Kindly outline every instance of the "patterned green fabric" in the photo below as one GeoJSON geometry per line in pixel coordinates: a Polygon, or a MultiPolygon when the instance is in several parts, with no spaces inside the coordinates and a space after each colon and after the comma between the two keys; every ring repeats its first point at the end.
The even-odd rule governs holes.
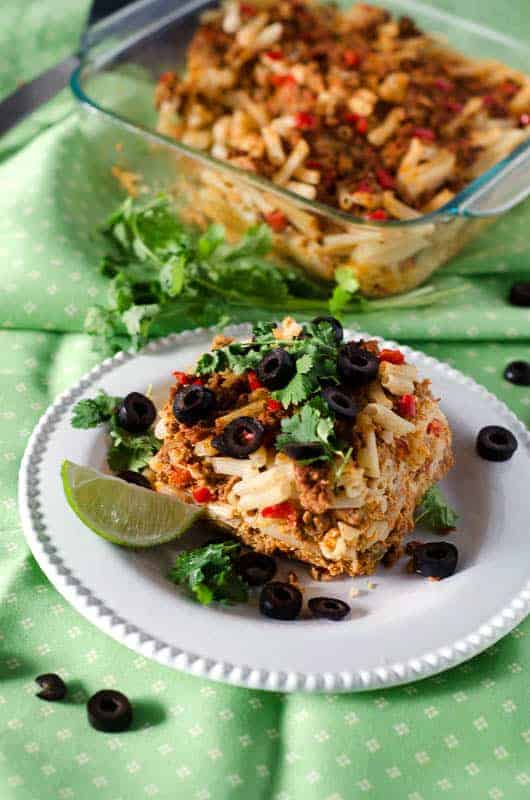
{"type": "MultiPolygon", "coordinates": [[[[105,296],[105,280],[95,273],[99,244],[92,233],[109,201],[87,168],[87,154],[66,94],[1,141],[0,286],[0,504],[0,797],[4,800],[134,800],[154,797],[193,800],[421,800],[454,799],[521,800],[530,795],[528,688],[527,664],[530,656],[530,625],[528,621],[478,658],[440,676],[398,689],[345,696],[276,695],[222,686],[180,674],[141,658],[102,634],[68,606],[48,582],[29,553],[21,532],[16,503],[16,473],[30,431],[52,399],[96,362],[89,339],[80,332],[86,307],[105,296]],[[83,703],[88,694],[102,687],[118,687],[129,695],[136,708],[134,730],[119,736],[102,735],[88,727],[83,703]],[[69,684],[69,701],[50,705],[33,698],[35,674],[58,671],[69,684]]],[[[359,327],[403,340],[464,370],[501,397],[527,424],[530,419],[530,390],[504,382],[501,371],[510,359],[530,359],[530,311],[509,306],[505,298],[512,277],[530,274],[528,237],[529,205],[487,232],[488,258],[471,251],[450,266],[452,272],[467,273],[473,288],[456,303],[435,309],[358,318],[359,327]]],[[[74,47],[85,4],[25,1],[2,9],[0,39],[4,91],[74,47]]],[[[510,3],[509,16],[502,3],[468,1],[469,14],[488,19],[506,31],[530,32],[530,14],[525,0],[510,3]]],[[[443,7],[462,6],[446,0],[443,7]]]]}

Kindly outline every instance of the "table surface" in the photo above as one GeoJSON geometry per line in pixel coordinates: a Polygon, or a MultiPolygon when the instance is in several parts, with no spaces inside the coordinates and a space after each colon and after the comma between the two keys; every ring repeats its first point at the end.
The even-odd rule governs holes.
{"type": "MultiPolygon", "coordinates": [[[[105,298],[105,279],[96,274],[98,244],[92,233],[98,220],[98,186],[83,169],[84,152],[71,99],[66,92],[0,141],[0,354],[0,602],[0,797],[28,800],[114,800],[181,797],[192,800],[352,800],[429,800],[442,797],[520,800],[530,792],[527,662],[530,656],[530,625],[528,620],[484,654],[451,671],[413,685],[359,695],[314,696],[269,694],[223,686],[180,674],[141,658],[103,635],[66,604],[40,572],[23,539],[16,506],[16,473],[29,433],[48,403],[97,361],[82,327],[86,307],[105,298]],[[84,700],[102,687],[122,689],[133,701],[137,713],[132,731],[120,736],[101,735],[87,726],[84,700]],[[69,700],[50,705],[34,698],[36,674],[58,671],[69,685],[69,700]]],[[[470,292],[452,304],[419,311],[371,315],[357,320],[360,327],[407,342],[464,370],[504,400],[527,425],[530,418],[530,390],[505,382],[501,374],[507,361],[530,358],[530,311],[508,306],[505,293],[516,276],[530,279],[529,204],[487,232],[487,261],[472,251],[455,260],[447,272],[468,276],[470,292]]],[[[84,19],[86,2],[67,3],[63,0],[22,0],[0,10],[0,96],[73,50],[84,19]]],[[[530,7],[527,0],[514,0],[508,5],[489,0],[441,0],[431,3],[524,37],[530,36],[530,7]]]]}

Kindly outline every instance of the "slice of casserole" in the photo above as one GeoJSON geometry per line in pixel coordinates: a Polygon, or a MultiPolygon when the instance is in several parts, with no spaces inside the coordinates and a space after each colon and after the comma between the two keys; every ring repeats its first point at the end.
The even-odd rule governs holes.
{"type": "Polygon", "coordinates": [[[171,492],[207,506],[208,514],[253,548],[266,553],[280,551],[311,565],[323,576],[372,574],[381,559],[390,564],[400,555],[403,536],[414,528],[413,513],[426,491],[446,474],[453,463],[450,427],[429,387],[399,350],[380,350],[377,341],[343,342],[341,324],[329,317],[319,322],[301,325],[288,318],[279,325],[259,323],[251,340],[244,343],[217,336],[211,351],[200,358],[194,373],[178,372],[155,432],[165,442],[150,464],[152,483],[158,491],[171,492]]]}

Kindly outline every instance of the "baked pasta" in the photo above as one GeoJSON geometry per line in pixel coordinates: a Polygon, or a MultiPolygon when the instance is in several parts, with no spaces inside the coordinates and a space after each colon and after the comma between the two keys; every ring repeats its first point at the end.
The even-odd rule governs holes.
{"type": "Polygon", "coordinates": [[[425,216],[448,205],[464,187],[523,143],[530,133],[530,80],[527,75],[493,60],[474,60],[449,48],[440,37],[422,32],[410,18],[395,19],[384,9],[358,2],[348,9],[306,0],[257,0],[251,3],[230,0],[205,12],[190,44],[183,71],[167,71],[160,77],[155,94],[159,132],[237,169],[239,173],[195,158],[181,157],[175,191],[190,221],[203,227],[212,220],[222,223],[230,236],[239,237],[249,226],[264,221],[272,228],[275,254],[292,259],[322,280],[333,280],[337,267],[351,268],[364,294],[378,297],[415,288],[493,220],[425,216]],[[401,220],[402,226],[384,225],[387,220],[401,220]],[[267,179],[258,185],[247,175],[267,179]]]}
{"type": "MultiPolygon", "coordinates": [[[[471,59],[449,48],[439,37],[422,32],[410,18],[395,19],[383,8],[358,3],[347,9],[306,0],[258,0],[250,4],[227,0],[220,9],[207,11],[189,46],[185,75],[168,72],[161,77],[156,92],[160,132],[266,178],[300,196],[370,220],[411,219],[445,205],[464,186],[508,154],[528,136],[530,117],[530,79],[525,74],[493,61],[471,59]]],[[[282,208],[273,208],[262,213],[275,232],[295,223],[282,208]]]]}
{"type": "Polygon", "coordinates": [[[156,491],[174,493],[182,499],[204,504],[209,515],[249,546],[263,553],[281,552],[309,564],[318,576],[371,575],[380,561],[391,563],[400,556],[403,537],[414,528],[413,512],[429,488],[444,476],[453,464],[450,427],[429,387],[399,350],[381,350],[376,340],[344,342],[342,327],[331,317],[301,325],[288,317],[279,324],[258,324],[250,341],[237,342],[225,337],[215,337],[212,351],[201,356],[193,372],[178,372],[155,430],[164,443],[150,463],[148,476],[156,491]]]}

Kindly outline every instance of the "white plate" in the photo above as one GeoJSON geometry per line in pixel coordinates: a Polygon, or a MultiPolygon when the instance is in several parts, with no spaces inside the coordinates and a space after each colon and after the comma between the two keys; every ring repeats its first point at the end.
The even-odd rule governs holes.
{"type": "MultiPolygon", "coordinates": [[[[416,680],[460,663],[483,650],[514,627],[527,614],[530,601],[529,534],[530,508],[530,435],[513,414],[483,388],[446,365],[405,347],[401,348],[422,374],[432,379],[434,394],[440,396],[454,433],[456,465],[442,486],[460,516],[458,533],[451,535],[459,550],[459,569],[452,578],[435,583],[404,572],[405,561],[370,578],[344,579],[318,584],[312,582],[304,568],[294,567],[306,586],[305,597],[322,594],[342,597],[353,606],[353,617],[339,623],[308,619],[279,623],[260,616],[255,603],[225,609],[199,606],[164,577],[178,547],[174,544],[143,552],[131,552],[103,541],[81,524],[65,502],[59,472],[64,458],[99,468],[104,466],[106,443],[102,430],[78,431],[69,426],[72,406],[82,397],[93,396],[99,387],[116,396],[153,385],[156,400],[164,401],[173,370],[186,367],[209,346],[211,331],[194,331],[154,342],[139,354],[122,353],[102,363],[54,403],[33,432],[22,463],[20,475],[20,509],[27,541],[40,565],[54,585],[75,608],[105,632],[131,648],[162,663],[198,675],[249,687],[290,691],[348,691],[378,688],[416,680]],[[488,463],[474,453],[477,430],[488,424],[503,424],[515,433],[520,447],[507,463],[488,463]],[[350,598],[352,586],[360,590],[358,597],[350,598]]],[[[242,325],[226,332],[241,336],[248,330],[242,325]]]]}

